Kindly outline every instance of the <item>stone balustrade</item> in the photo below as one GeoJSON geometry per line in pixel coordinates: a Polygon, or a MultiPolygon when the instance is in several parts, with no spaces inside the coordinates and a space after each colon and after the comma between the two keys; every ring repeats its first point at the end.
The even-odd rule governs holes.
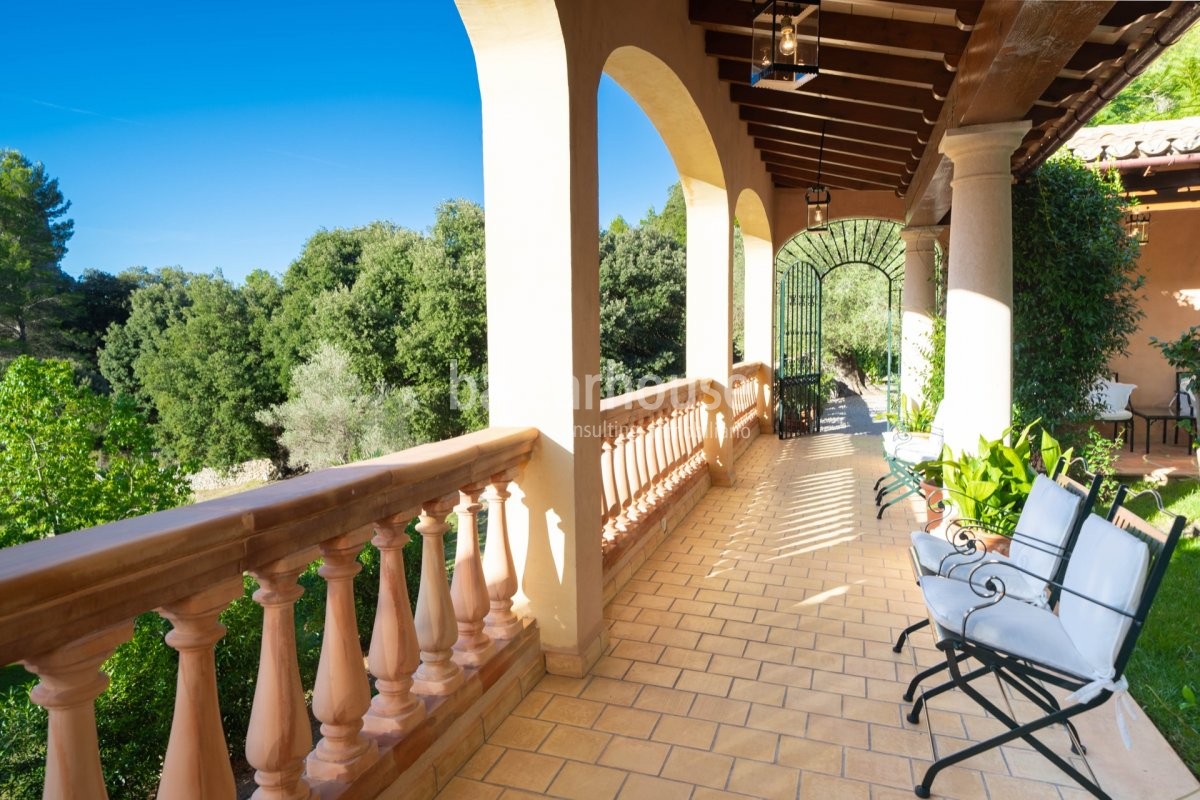
{"type": "Polygon", "coordinates": [[[763,365],[756,362],[735,365],[726,391],[727,403],[723,403],[716,384],[712,380],[690,379],[679,380],[606,399],[601,405],[602,545],[607,566],[660,517],[706,468],[704,441],[711,428],[716,410],[728,406],[733,437],[740,436],[764,414],[763,365]]]}
{"type": "MultiPolygon", "coordinates": [[[[459,689],[467,675],[486,668],[504,643],[526,630],[511,610],[517,582],[503,508],[538,435],[536,429],[491,429],[379,458],[322,471],[238,495],[77,532],[0,551],[0,665],[20,661],[39,678],[30,698],[49,712],[45,797],[106,798],[93,705],[109,683],[100,666],[132,634],[134,617],[155,610],[173,625],[164,645],[179,651],[178,690],[158,797],[163,798],[234,798],[235,784],[220,715],[217,680],[213,649],[225,631],[217,617],[242,594],[244,573],[258,581],[253,597],[263,608],[262,646],[245,755],[255,772],[255,798],[281,800],[337,796],[367,772],[399,767],[381,757],[421,724],[430,708],[459,689]],[[298,663],[293,607],[303,591],[297,580],[317,559],[327,588],[324,631],[311,708],[321,732],[315,746],[298,663]],[[369,655],[364,659],[355,617],[354,586],[360,567],[357,556],[368,543],[380,550],[380,584],[369,655]],[[421,583],[414,617],[407,594],[402,551],[413,518],[422,541],[421,583]],[[458,514],[459,532],[453,585],[447,579],[443,538],[451,512],[458,514]],[[476,522],[484,497],[489,511],[485,551],[479,550],[476,522]]],[[[656,499],[669,468],[693,463],[696,432],[681,420],[668,435],[665,417],[639,427],[647,470],[639,475],[626,507],[656,499]]]]}

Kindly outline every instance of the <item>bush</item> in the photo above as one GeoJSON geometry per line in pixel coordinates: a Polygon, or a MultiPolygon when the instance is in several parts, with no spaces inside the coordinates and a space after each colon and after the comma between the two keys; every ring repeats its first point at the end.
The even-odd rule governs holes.
{"type": "Polygon", "coordinates": [[[1079,159],[1055,158],[1042,165],[1028,181],[1013,188],[1013,393],[1016,425],[1038,418],[1053,431],[1064,423],[1091,420],[1094,410],[1089,393],[1113,356],[1124,351],[1142,316],[1139,294],[1144,279],[1137,272],[1138,245],[1126,233],[1121,220],[1126,206],[1118,176],[1091,171],[1079,159]]]}

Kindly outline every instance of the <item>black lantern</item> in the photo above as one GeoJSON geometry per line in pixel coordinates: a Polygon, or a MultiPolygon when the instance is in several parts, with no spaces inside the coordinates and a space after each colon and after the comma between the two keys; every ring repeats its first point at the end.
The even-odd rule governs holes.
{"type": "Polygon", "coordinates": [[[1124,223],[1127,234],[1141,245],[1148,244],[1149,240],[1149,232],[1150,214],[1148,211],[1138,212],[1132,209],[1125,214],[1124,223]]]}
{"type": "Polygon", "coordinates": [[[825,124],[823,123],[820,143],[817,180],[806,192],[806,201],[808,213],[808,232],[821,233],[828,233],[829,210],[831,195],[829,190],[822,182],[823,156],[823,149],[825,134],[825,124]]]}
{"type": "Polygon", "coordinates": [[[818,74],[820,0],[770,0],[764,3],[752,2],[755,16],[752,24],[751,85],[775,89],[792,90],[811,80],[818,74]]]}

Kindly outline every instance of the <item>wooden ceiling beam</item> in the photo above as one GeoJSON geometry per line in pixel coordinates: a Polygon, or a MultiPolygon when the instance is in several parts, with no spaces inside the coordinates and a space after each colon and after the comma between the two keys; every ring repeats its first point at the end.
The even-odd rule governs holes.
{"type": "Polygon", "coordinates": [[[826,120],[783,111],[775,111],[770,109],[740,106],[739,117],[742,121],[775,126],[795,130],[806,131],[820,135],[823,130],[827,137],[896,148],[904,154],[917,142],[914,134],[835,120],[826,120]]]}
{"type": "Polygon", "coordinates": [[[839,120],[912,133],[928,133],[932,126],[924,122],[920,111],[884,108],[834,99],[824,99],[817,96],[741,85],[730,85],[730,97],[733,102],[746,106],[781,110],[831,120],[839,120]]]}
{"type": "Polygon", "coordinates": [[[881,182],[892,188],[899,183],[900,177],[895,171],[883,172],[851,166],[839,162],[834,154],[825,154],[824,159],[816,156],[803,158],[772,153],[760,153],[769,170],[773,166],[814,171],[875,182],[881,182]]]}
{"type": "MultiPolygon", "coordinates": [[[[837,43],[850,44],[858,46],[883,47],[939,54],[958,54],[963,52],[968,37],[956,27],[869,16],[838,13],[822,10],[819,17],[821,48],[837,43]]],[[[689,0],[689,16],[692,23],[706,27],[750,31],[754,16],[754,6],[747,2],[724,0],[689,0]]]]}
{"type": "MultiPolygon", "coordinates": [[[[754,144],[764,160],[772,160],[776,158],[802,158],[812,160],[819,159],[821,151],[818,139],[813,138],[811,144],[789,143],[762,138],[754,138],[754,144]]],[[[830,161],[870,170],[881,173],[899,176],[904,171],[901,163],[867,157],[861,154],[831,150],[827,145],[824,151],[824,158],[830,161]]]]}
{"type": "Polygon", "coordinates": [[[1123,28],[1143,18],[1163,12],[1170,8],[1171,4],[1170,0],[1138,0],[1132,3],[1127,0],[1123,2],[1117,2],[1109,13],[1101,21],[1099,25],[1114,28],[1123,28]]]}
{"type": "MultiPolygon", "coordinates": [[[[854,141],[847,141],[835,138],[826,138],[825,151],[851,154],[884,162],[891,162],[901,167],[909,157],[908,151],[854,141]]],[[[748,134],[758,139],[790,145],[809,147],[819,147],[821,131],[817,125],[813,130],[801,131],[762,124],[749,124],[748,134]]]]}
{"type": "MultiPolygon", "coordinates": [[[[894,184],[887,184],[863,181],[826,172],[821,175],[821,182],[828,188],[853,190],[872,189],[877,190],[894,188],[894,184]]],[[[771,175],[782,177],[799,182],[805,187],[815,185],[818,177],[816,171],[800,170],[768,165],[767,168],[771,175]]]]}
{"type": "Polygon", "coordinates": [[[1083,73],[1087,73],[1098,67],[1115,61],[1120,58],[1126,53],[1128,46],[1122,42],[1111,43],[1084,42],[1067,61],[1064,66],[1065,69],[1083,73]]]}
{"type": "Polygon", "coordinates": [[[950,179],[952,172],[950,161],[938,151],[945,133],[964,126],[1022,120],[1027,117],[1037,101],[1079,51],[1102,18],[1113,8],[1111,0],[1105,2],[1035,3],[986,2],[947,99],[905,192],[906,222],[911,225],[937,225],[951,207],[950,179]]]}
{"type": "MultiPolygon", "coordinates": [[[[928,116],[932,111],[934,120],[940,105],[928,89],[822,73],[793,91],[796,95],[817,96],[900,109],[917,110],[928,116]]],[[[720,80],[739,85],[749,85],[750,62],[727,59],[720,59],[718,63],[718,76],[720,80]]]]}
{"type": "MultiPolygon", "coordinates": [[[[952,76],[941,62],[924,58],[910,57],[843,48],[831,43],[822,42],[819,63],[822,72],[855,76],[867,79],[880,79],[900,81],[932,87],[949,82],[952,76]]],[[[751,37],[747,35],[708,30],[705,35],[707,55],[748,62],[751,60],[751,37]]]]}

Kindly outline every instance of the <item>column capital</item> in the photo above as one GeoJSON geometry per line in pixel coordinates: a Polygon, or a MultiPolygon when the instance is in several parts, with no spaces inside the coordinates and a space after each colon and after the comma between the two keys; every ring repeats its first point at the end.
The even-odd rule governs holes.
{"type": "Polygon", "coordinates": [[[1032,125],[1028,119],[1008,122],[962,127],[946,132],[939,145],[939,152],[949,157],[954,164],[954,179],[990,175],[1011,175],[1010,161],[1012,153],[1020,144],[1032,125]]]}
{"type": "Polygon", "coordinates": [[[930,245],[938,240],[938,239],[949,226],[936,225],[938,226],[909,226],[900,229],[899,234],[908,249],[919,249],[921,245],[930,245]]]}

